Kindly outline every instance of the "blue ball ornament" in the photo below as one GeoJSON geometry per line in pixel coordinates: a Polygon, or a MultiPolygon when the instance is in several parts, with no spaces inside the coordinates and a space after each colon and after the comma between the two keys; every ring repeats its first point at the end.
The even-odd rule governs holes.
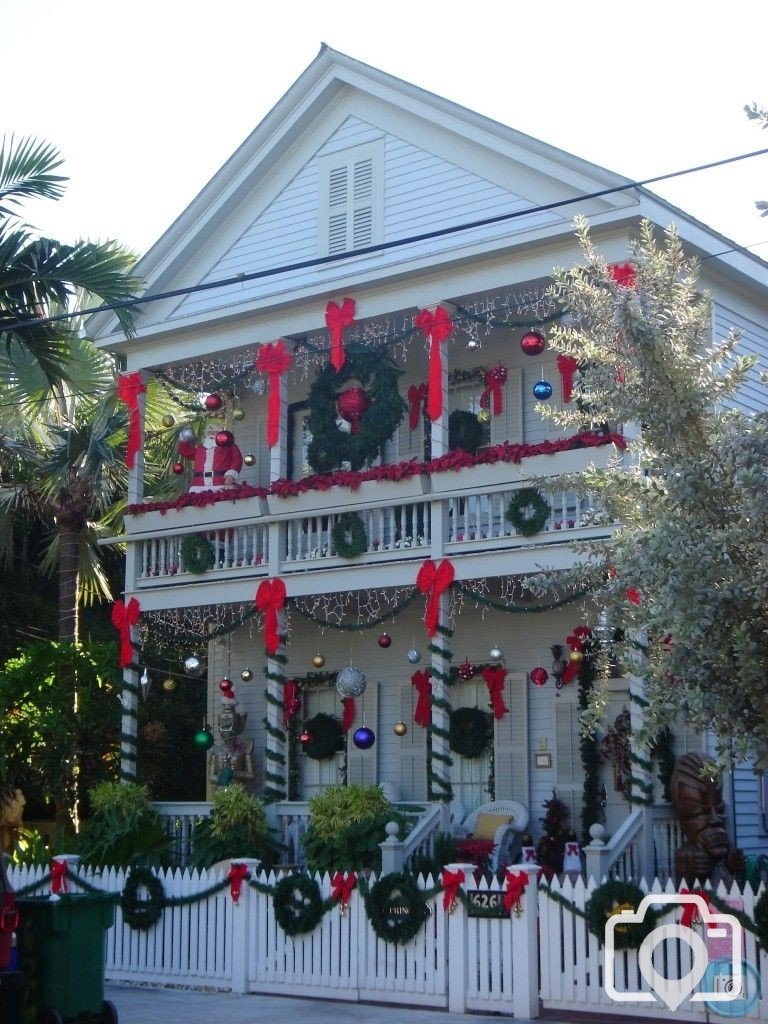
{"type": "Polygon", "coordinates": [[[546,401],[551,397],[553,390],[552,386],[548,381],[540,380],[533,385],[533,394],[536,399],[540,401],[546,401]]]}
{"type": "Polygon", "coordinates": [[[353,738],[353,742],[356,747],[363,750],[371,749],[375,741],[375,733],[370,728],[363,726],[354,731],[353,738]]]}

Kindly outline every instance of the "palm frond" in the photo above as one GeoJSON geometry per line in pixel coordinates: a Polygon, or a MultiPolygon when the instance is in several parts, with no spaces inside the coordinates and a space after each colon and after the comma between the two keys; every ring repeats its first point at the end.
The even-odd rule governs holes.
{"type": "Polygon", "coordinates": [[[17,140],[12,136],[0,143],[0,214],[7,216],[14,213],[13,207],[24,198],[44,198],[59,199],[64,193],[64,184],[69,179],[52,173],[63,164],[63,160],[56,148],[47,142],[30,137],[23,137],[17,140]]]}

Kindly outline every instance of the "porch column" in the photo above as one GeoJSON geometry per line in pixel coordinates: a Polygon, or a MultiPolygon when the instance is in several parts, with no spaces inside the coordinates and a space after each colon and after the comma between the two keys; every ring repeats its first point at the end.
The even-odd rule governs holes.
{"type": "Polygon", "coordinates": [[[266,729],[266,741],[264,757],[264,778],[262,794],[265,803],[273,803],[287,798],[287,738],[283,723],[283,700],[285,677],[285,666],[287,662],[285,642],[286,632],[286,614],[284,609],[278,612],[278,630],[280,642],[275,654],[267,657],[265,672],[267,678],[265,723],[266,729]]]}
{"type": "Polygon", "coordinates": [[[439,595],[439,612],[437,632],[428,645],[431,656],[431,701],[432,719],[430,727],[430,750],[428,756],[428,795],[430,800],[438,800],[448,804],[453,798],[450,770],[453,763],[449,745],[449,717],[452,709],[449,694],[452,651],[450,645],[452,631],[449,627],[449,590],[439,595]]]}

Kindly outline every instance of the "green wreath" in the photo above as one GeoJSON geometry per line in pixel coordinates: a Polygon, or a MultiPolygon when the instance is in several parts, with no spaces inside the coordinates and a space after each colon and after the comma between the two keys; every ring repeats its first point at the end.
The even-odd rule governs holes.
{"type": "Polygon", "coordinates": [[[411,876],[401,873],[390,873],[379,879],[371,888],[366,897],[366,907],[369,920],[376,935],[384,941],[400,944],[405,944],[415,937],[431,913],[422,893],[411,876]]]}
{"type": "Polygon", "coordinates": [[[120,903],[124,922],[134,929],[148,930],[160,919],[165,903],[165,896],[162,882],[147,867],[132,867],[129,871],[121,894],[120,903]],[[141,888],[146,889],[147,897],[140,900],[138,893],[141,888]]]}
{"type": "Polygon", "coordinates": [[[278,881],[273,892],[273,904],[275,919],[285,933],[292,936],[313,931],[321,920],[326,908],[318,884],[314,879],[302,874],[292,874],[278,881]]]}
{"type": "Polygon", "coordinates": [[[455,410],[449,414],[449,447],[451,451],[460,449],[472,455],[476,454],[484,439],[484,429],[476,414],[466,410],[455,410]]]}
{"type": "MultiPolygon", "coordinates": [[[[586,905],[585,911],[588,928],[597,937],[600,942],[604,942],[606,923],[619,907],[637,909],[645,894],[636,884],[614,880],[604,883],[595,890],[586,905]]],[[[650,909],[641,922],[617,925],[614,931],[614,949],[638,949],[649,933],[654,929],[660,915],[650,909]]]]}
{"type": "Polygon", "coordinates": [[[527,487],[516,491],[509,503],[504,517],[512,523],[518,533],[526,537],[533,536],[541,531],[551,511],[550,506],[536,487],[527,487]]]}
{"type": "Polygon", "coordinates": [[[330,363],[325,364],[319,371],[309,391],[308,402],[310,411],[307,420],[307,427],[312,436],[308,449],[307,460],[312,469],[317,473],[328,472],[337,468],[346,460],[354,471],[374,461],[384,444],[394,434],[408,406],[397,390],[397,382],[401,372],[385,351],[355,351],[347,348],[345,361],[338,374],[330,363]],[[337,402],[342,386],[352,379],[358,380],[365,389],[370,401],[369,407],[362,415],[357,432],[351,433],[339,430],[337,423],[337,402]]]}
{"type": "Polygon", "coordinates": [[[335,524],[332,531],[332,538],[335,552],[340,558],[351,559],[358,557],[367,550],[368,540],[364,523],[360,516],[353,512],[346,512],[341,515],[335,524]]]}
{"type": "Polygon", "coordinates": [[[215,561],[211,544],[204,535],[196,533],[186,535],[182,538],[180,546],[180,553],[183,565],[188,572],[199,575],[204,573],[213,566],[215,561]]]}
{"type": "Polygon", "coordinates": [[[466,758],[475,758],[481,756],[486,750],[492,731],[491,716],[478,708],[463,707],[451,710],[449,722],[449,744],[452,751],[466,758]]]}
{"type": "Polygon", "coordinates": [[[330,758],[339,750],[342,736],[341,723],[333,716],[322,712],[305,722],[304,731],[310,735],[309,741],[302,745],[304,752],[311,758],[315,760],[325,760],[330,758]]]}

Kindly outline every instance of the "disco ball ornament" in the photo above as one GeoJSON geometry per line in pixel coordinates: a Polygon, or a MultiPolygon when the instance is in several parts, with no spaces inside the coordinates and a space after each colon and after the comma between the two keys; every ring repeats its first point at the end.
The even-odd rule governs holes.
{"type": "Polygon", "coordinates": [[[177,687],[177,683],[175,679],[171,677],[167,677],[162,683],[162,688],[165,692],[170,693],[174,691],[177,687]]]}
{"type": "Polygon", "coordinates": [[[266,381],[262,378],[256,378],[252,385],[252,389],[254,393],[258,396],[263,396],[266,391],[266,381]]]}
{"type": "Polygon", "coordinates": [[[499,646],[495,646],[490,650],[489,655],[491,661],[498,662],[504,659],[504,655],[503,651],[499,646]]]}
{"type": "Polygon", "coordinates": [[[356,434],[359,430],[359,421],[370,406],[371,402],[366,392],[361,388],[349,388],[338,397],[337,404],[338,412],[342,419],[351,424],[351,432],[356,434]]]}
{"type": "Polygon", "coordinates": [[[250,682],[253,678],[253,672],[248,666],[241,671],[240,676],[241,680],[245,682],[250,682]]]}
{"type": "Polygon", "coordinates": [[[407,658],[410,664],[418,664],[421,660],[422,655],[418,649],[412,648],[407,653],[407,658]]]}
{"type": "Polygon", "coordinates": [[[234,409],[232,413],[232,417],[234,421],[242,421],[245,416],[245,411],[239,407],[234,409]]]}
{"type": "Polygon", "coordinates": [[[531,330],[521,337],[520,346],[524,354],[531,356],[536,356],[541,354],[544,350],[546,346],[546,337],[539,331],[535,330],[531,330]]]}
{"type": "Polygon", "coordinates": [[[375,733],[369,727],[363,726],[354,731],[353,737],[353,742],[356,747],[363,750],[370,749],[375,742],[375,733]]]}
{"type": "Polygon", "coordinates": [[[467,349],[470,351],[474,351],[480,348],[480,343],[478,339],[474,338],[470,338],[467,343],[467,349]]]}
{"type": "Polygon", "coordinates": [[[187,657],[184,662],[184,669],[187,674],[196,677],[201,676],[205,668],[198,656],[193,654],[187,657]]]}
{"type": "Polygon", "coordinates": [[[549,678],[548,673],[543,667],[537,667],[531,670],[530,675],[531,680],[535,686],[539,687],[544,686],[548,679],[549,678]]]}
{"type": "Polygon", "coordinates": [[[481,409],[477,414],[477,419],[479,423],[484,424],[490,423],[491,419],[491,414],[490,410],[486,409],[481,409]]]}
{"type": "Polygon", "coordinates": [[[582,652],[577,650],[571,650],[569,654],[569,660],[574,663],[578,664],[582,662],[584,657],[582,652]]]}
{"type": "Polygon", "coordinates": [[[386,649],[390,647],[392,642],[391,637],[386,633],[382,633],[378,638],[378,644],[380,648],[386,649]]]}
{"type": "Polygon", "coordinates": [[[213,734],[208,726],[196,732],[193,737],[193,741],[195,745],[205,750],[209,750],[214,744],[214,738],[213,734]]]}
{"type": "Polygon", "coordinates": [[[303,730],[299,737],[299,741],[302,746],[305,746],[311,742],[312,738],[311,734],[307,731],[303,730]]]}
{"type": "Polygon", "coordinates": [[[193,442],[197,439],[194,431],[191,427],[187,427],[182,428],[179,434],[179,440],[188,443],[193,442]]]}
{"type": "Polygon", "coordinates": [[[175,417],[171,414],[167,414],[162,417],[162,425],[167,428],[173,427],[175,424],[175,417]]]}
{"type": "Polygon", "coordinates": [[[212,393],[207,395],[204,401],[204,405],[207,411],[217,411],[221,408],[223,403],[221,398],[217,393],[212,393]]]}
{"type": "Polygon", "coordinates": [[[540,401],[546,401],[551,397],[553,389],[551,384],[547,381],[543,380],[538,380],[533,387],[533,394],[536,399],[540,401]]]}
{"type": "Polygon", "coordinates": [[[406,735],[408,731],[408,728],[405,722],[399,721],[394,725],[394,732],[397,736],[401,737],[406,735]]]}
{"type": "Polygon", "coordinates": [[[253,454],[249,453],[243,456],[243,461],[246,466],[254,466],[256,462],[256,458],[253,454]]]}
{"type": "Polygon", "coordinates": [[[461,679],[467,681],[472,679],[475,675],[474,667],[470,664],[467,658],[458,666],[458,674],[461,679]]]}
{"type": "Polygon", "coordinates": [[[350,666],[340,671],[336,681],[336,689],[343,698],[361,696],[365,691],[367,684],[366,676],[356,667],[350,666]]]}
{"type": "Polygon", "coordinates": [[[218,447],[228,447],[232,445],[235,439],[233,433],[228,430],[221,430],[216,433],[215,438],[215,442],[218,447]]]}
{"type": "Polygon", "coordinates": [[[172,471],[175,475],[179,475],[183,473],[185,468],[183,464],[179,462],[175,462],[172,467],[172,471]]]}
{"type": "Polygon", "coordinates": [[[226,696],[234,696],[233,691],[233,681],[227,677],[223,677],[219,682],[218,686],[222,694],[226,696]]]}
{"type": "Polygon", "coordinates": [[[321,669],[326,665],[326,660],[324,656],[320,653],[316,653],[312,658],[312,665],[316,668],[321,669]]]}

